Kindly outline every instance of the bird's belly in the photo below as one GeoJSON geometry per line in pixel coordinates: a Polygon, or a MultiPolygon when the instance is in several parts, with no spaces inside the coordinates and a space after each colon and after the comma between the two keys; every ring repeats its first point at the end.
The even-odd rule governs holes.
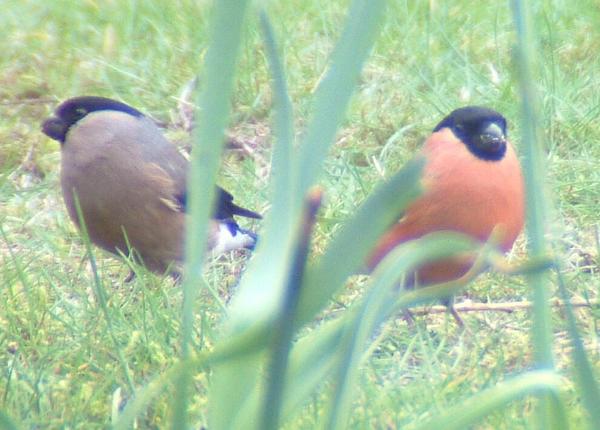
{"type": "MultiPolygon", "coordinates": [[[[522,228],[523,218],[522,209],[514,207],[504,194],[474,191],[457,187],[452,191],[445,191],[443,196],[435,193],[427,194],[409,206],[406,217],[383,236],[371,257],[370,264],[371,269],[393,248],[407,241],[417,239],[434,232],[451,231],[464,234],[482,242],[488,241],[493,232],[497,245],[504,251],[508,251],[522,228]]],[[[422,286],[453,280],[463,276],[472,266],[475,255],[462,255],[441,260],[420,267],[410,279],[422,286]]]]}
{"type": "Polygon", "coordinates": [[[63,167],[61,174],[61,182],[66,205],[71,219],[79,226],[79,217],[77,213],[73,191],[77,195],[90,240],[97,245],[113,253],[129,254],[130,247],[134,249],[147,267],[156,271],[164,271],[170,263],[183,260],[183,239],[185,223],[183,214],[172,210],[157,200],[157,194],[142,184],[130,183],[125,184],[100,162],[84,166],[85,175],[80,170],[73,172],[70,167],[63,167]]]}

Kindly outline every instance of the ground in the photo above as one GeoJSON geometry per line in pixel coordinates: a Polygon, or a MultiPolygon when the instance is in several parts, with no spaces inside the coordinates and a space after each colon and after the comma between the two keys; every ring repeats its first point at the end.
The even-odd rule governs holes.
{"type": "MultiPolygon", "coordinates": [[[[165,2],[43,2],[32,0],[3,5],[0,76],[0,363],[6,363],[0,382],[1,409],[25,428],[105,428],[111,421],[111,402],[127,397],[127,382],[113,348],[112,332],[119,343],[135,384],[141,386],[174,364],[180,354],[181,288],[170,279],[147,273],[130,283],[122,282],[129,271],[124,263],[97,249],[95,253],[108,298],[110,328],[94,296],[93,279],[81,238],[65,212],[59,185],[60,146],[40,133],[40,124],[60,101],[75,95],[103,95],[123,100],[155,118],[170,138],[185,147],[191,139],[178,110],[183,89],[202,70],[211,11],[208,2],[183,1],[165,2]]],[[[390,2],[377,43],[366,63],[350,107],[326,163],[321,181],[326,196],[314,234],[313,259],[318,257],[334,233],[378,184],[409,160],[433,126],[451,109],[467,104],[487,105],[503,113],[509,121],[509,136],[521,153],[519,95],[513,59],[515,35],[509,2],[396,2],[390,2]]],[[[599,86],[600,13],[593,0],[546,2],[534,6],[535,70],[540,118],[540,141],[544,147],[546,174],[537,191],[546,195],[550,214],[546,232],[574,300],[597,303],[599,290],[600,114],[599,86]]],[[[407,325],[400,315],[383,325],[373,352],[362,366],[351,422],[355,428],[398,428],[459,403],[470,395],[531,367],[531,312],[519,309],[511,313],[481,310],[462,314],[467,328],[462,332],[444,312],[416,317],[416,325],[407,325]]],[[[251,7],[236,78],[227,148],[218,181],[243,205],[263,213],[269,212],[272,96],[267,62],[255,11],[251,7]]],[[[268,7],[283,56],[299,137],[310,117],[312,96],[328,64],[330,52],[340,34],[348,1],[310,1],[269,2],[268,7]]],[[[250,255],[239,252],[209,260],[204,274],[209,288],[201,293],[197,304],[196,343],[210,346],[218,336],[218,325],[250,255]]],[[[456,298],[457,302],[508,303],[530,300],[530,290],[524,278],[486,273],[456,298]]],[[[565,377],[565,395],[573,428],[582,428],[583,413],[573,383],[564,311],[557,306],[552,313],[556,366],[565,377]]],[[[596,372],[600,372],[599,308],[576,308],[579,330],[596,372]]],[[[526,400],[490,415],[480,428],[532,428],[532,401],[526,400]]],[[[321,317],[327,320],[362,296],[366,278],[357,276],[321,317]]],[[[140,428],[164,428],[170,416],[170,397],[164,394],[139,421],[140,428]]],[[[191,409],[193,422],[206,423],[208,376],[202,372],[195,380],[196,393],[191,409]]],[[[318,395],[288,424],[291,428],[314,428],[325,399],[318,395]]],[[[527,240],[522,236],[509,256],[511,262],[525,261],[527,240]]],[[[551,297],[557,298],[555,277],[548,281],[551,297]]],[[[260,230],[260,222],[245,225],[260,230]]]]}

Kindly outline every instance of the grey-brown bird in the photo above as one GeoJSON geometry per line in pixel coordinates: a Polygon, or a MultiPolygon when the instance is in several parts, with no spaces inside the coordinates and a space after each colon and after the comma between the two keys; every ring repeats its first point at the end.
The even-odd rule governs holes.
{"type": "MultiPolygon", "coordinates": [[[[53,116],[43,122],[42,132],[61,143],[61,184],[65,203],[71,219],[79,228],[79,221],[74,198],[76,193],[91,242],[113,253],[127,253],[131,247],[137,256],[151,270],[161,273],[183,261],[186,211],[186,181],[188,161],[164,136],[152,120],[131,106],[108,98],[89,96],[68,99],[57,107],[53,116]]],[[[237,248],[254,249],[257,238],[253,232],[240,228],[234,219],[235,215],[257,219],[261,218],[260,214],[236,205],[231,194],[217,186],[217,202],[210,228],[208,247],[217,253],[237,248]]]]}

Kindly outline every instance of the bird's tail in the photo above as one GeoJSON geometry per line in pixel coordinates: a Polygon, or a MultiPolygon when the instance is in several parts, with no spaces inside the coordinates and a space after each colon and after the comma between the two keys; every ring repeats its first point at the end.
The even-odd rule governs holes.
{"type": "Polygon", "coordinates": [[[255,212],[237,205],[232,202],[229,205],[230,209],[234,215],[256,219],[262,219],[261,215],[255,212]]]}

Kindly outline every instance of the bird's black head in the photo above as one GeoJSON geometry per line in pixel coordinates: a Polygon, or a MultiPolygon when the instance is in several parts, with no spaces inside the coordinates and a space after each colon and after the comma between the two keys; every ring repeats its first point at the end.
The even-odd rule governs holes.
{"type": "Polygon", "coordinates": [[[105,110],[120,111],[138,117],[143,117],[142,113],[127,104],[107,98],[94,96],[82,96],[69,99],[58,106],[55,111],[55,116],[48,118],[42,125],[42,132],[51,138],[63,143],[70,128],[73,125],[90,113],[105,110]]]}
{"type": "Polygon", "coordinates": [[[459,138],[475,156],[481,159],[489,161],[497,161],[502,159],[506,151],[507,141],[507,125],[506,120],[500,113],[488,108],[476,106],[469,106],[454,110],[437,125],[433,131],[436,132],[446,127],[451,129],[455,136],[459,138]]]}

